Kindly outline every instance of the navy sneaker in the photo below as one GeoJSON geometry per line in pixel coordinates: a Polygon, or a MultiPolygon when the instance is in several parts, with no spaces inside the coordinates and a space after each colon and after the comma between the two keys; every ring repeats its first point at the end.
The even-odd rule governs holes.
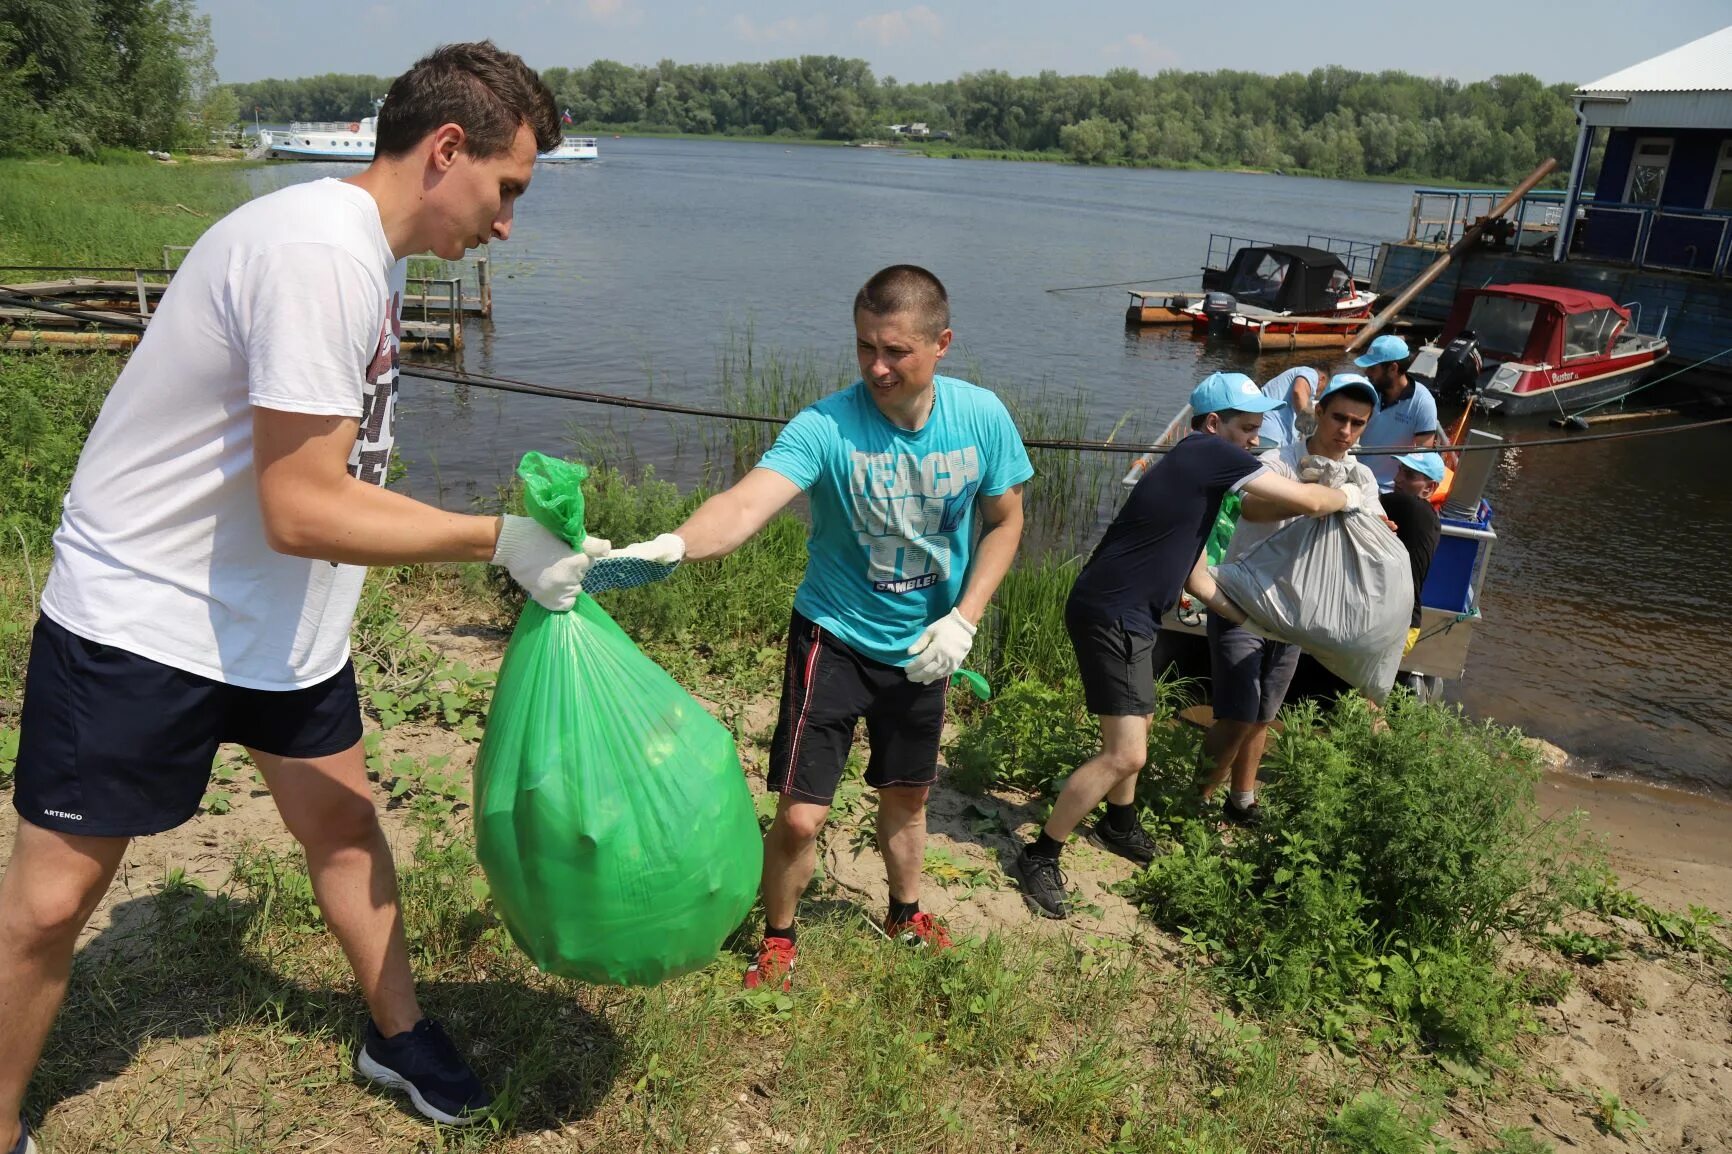
{"type": "Polygon", "coordinates": [[[1147,866],[1153,861],[1159,851],[1157,845],[1140,823],[1135,823],[1126,831],[1116,831],[1102,819],[1095,822],[1085,834],[1086,840],[1098,848],[1126,859],[1139,866],[1147,866]]]}
{"type": "Polygon", "coordinates": [[[19,1119],[20,1133],[16,1142],[6,1154],[38,1154],[38,1149],[32,1140],[27,1122],[21,1115],[19,1119]]]}
{"type": "Polygon", "coordinates": [[[422,1018],[412,1030],[386,1039],[369,1018],[365,1030],[364,1044],[356,1055],[355,1070],[362,1078],[381,1086],[405,1089],[415,1107],[423,1116],[448,1125],[467,1125],[479,1121],[493,1100],[439,1024],[430,1018],[422,1018]]]}
{"type": "Polygon", "coordinates": [[[1221,816],[1227,823],[1244,828],[1259,828],[1263,821],[1263,811],[1259,803],[1254,801],[1243,807],[1238,806],[1229,796],[1222,806],[1221,816]]]}
{"type": "Polygon", "coordinates": [[[1062,920],[1067,918],[1071,899],[1067,886],[1067,879],[1060,868],[1058,859],[1031,854],[1026,846],[1020,852],[1014,864],[1020,878],[1025,901],[1040,915],[1049,919],[1062,920]]]}

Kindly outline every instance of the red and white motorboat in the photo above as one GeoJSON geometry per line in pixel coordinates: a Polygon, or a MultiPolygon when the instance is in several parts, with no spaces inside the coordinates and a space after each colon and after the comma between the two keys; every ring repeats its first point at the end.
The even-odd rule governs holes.
{"type": "Polygon", "coordinates": [[[1502,415],[1557,414],[1619,397],[1631,390],[1670,349],[1664,336],[1635,332],[1629,310],[1600,293],[1558,286],[1512,283],[1461,291],[1437,342],[1421,347],[1411,368],[1412,374],[1428,381],[1442,400],[1473,400],[1481,410],[1502,415]]]}

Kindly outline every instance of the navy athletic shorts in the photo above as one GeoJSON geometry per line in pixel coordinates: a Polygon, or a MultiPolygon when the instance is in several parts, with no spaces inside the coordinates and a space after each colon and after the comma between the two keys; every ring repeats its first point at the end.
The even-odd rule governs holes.
{"type": "Polygon", "coordinates": [[[1099,717],[1152,715],[1157,703],[1155,685],[1157,674],[1165,668],[1165,661],[1157,666],[1155,658],[1156,638],[1127,631],[1119,619],[1103,620],[1067,601],[1064,622],[1076,656],[1087,711],[1099,717]]]}
{"type": "Polygon", "coordinates": [[[932,785],[936,779],[948,681],[921,684],[909,681],[904,670],[862,655],[796,611],[790,626],[784,686],[766,781],[770,790],[798,801],[829,805],[842,778],[858,721],[864,717],[871,751],[864,781],[873,788],[932,785]]]}
{"type": "Polygon", "coordinates": [[[342,752],[362,740],[362,726],[352,663],[324,682],[298,690],[266,691],[229,686],[74,634],[45,616],[38,616],[26,673],[13,803],[23,820],[47,829],[88,836],[142,836],[170,830],[194,816],[206,789],[218,744],[228,742],[282,757],[311,758],[342,752]]]}
{"type": "Polygon", "coordinates": [[[1245,723],[1271,723],[1276,719],[1294,676],[1301,651],[1299,646],[1266,639],[1244,627],[1232,625],[1213,613],[1209,615],[1207,627],[1211,661],[1211,692],[1213,713],[1216,719],[1245,723]]]}

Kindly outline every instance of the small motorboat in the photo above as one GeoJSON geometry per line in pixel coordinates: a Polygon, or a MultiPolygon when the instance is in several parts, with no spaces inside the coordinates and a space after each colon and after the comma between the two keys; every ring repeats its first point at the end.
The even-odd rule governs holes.
{"type": "Polygon", "coordinates": [[[1238,249],[1224,267],[1205,267],[1201,288],[1169,291],[1133,290],[1126,320],[1129,325],[1189,324],[1197,332],[1213,337],[1231,337],[1260,348],[1341,347],[1350,340],[1357,326],[1352,322],[1369,317],[1377,295],[1362,289],[1339,254],[1310,246],[1255,243],[1238,249]]]}
{"type": "Polygon", "coordinates": [[[1616,398],[1630,391],[1670,350],[1664,336],[1637,332],[1630,311],[1601,293],[1558,286],[1512,283],[1461,291],[1438,340],[1419,349],[1410,373],[1428,382],[1440,399],[1461,402],[1472,400],[1482,411],[1511,416],[1565,412],[1616,398]]]}

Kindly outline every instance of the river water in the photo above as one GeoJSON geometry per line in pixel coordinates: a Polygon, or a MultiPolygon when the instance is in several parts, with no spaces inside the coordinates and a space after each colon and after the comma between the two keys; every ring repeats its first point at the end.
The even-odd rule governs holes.
{"type": "MultiPolygon", "coordinates": [[[[1125,417],[1144,432],[1160,427],[1204,373],[1228,367],[1263,379],[1296,362],[1207,345],[1181,333],[1124,329],[1122,288],[1049,294],[1046,288],[1194,274],[1214,233],[1302,243],[1309,234],[1376,241],[1405,234],[1409,187],[1247,174],[1140,171],[937,159],[885,151],[718,142],[603,139],[599,163],[538,169],[507,244],[495,246],[495,319],[469,324],[465,368],[544,383],[702,404],[719,400],[718,365],[728,343],[807,360],[826,373],[851,371],[851,296],[872,271],[894,262],[922,263],[942,277],[951,293],[956,344],[945,367],[1013,397],[1082,395],[1089,417],[1088,436],[1104,437],[1125,417]]],[[[1488,490],[1500,531],[1466,679],[1450,692],[1472,714],[1519,726],[1606,770],[1683,786],[1732,790],[1732,652],[1723,605],[1732,587],[1732,495],[1726,484],[1732,429],[1716,428],[1658,438],[1510,452],[1488,490]]],[[[410,492],[454,506],[496,491],[524,449],[605,451],[687,484],[704,475],[704,422],[408,380],[401,398],[398,440],[410,492]]],[[[257,174],[264,187],[346,171],[329,165],[276,165],[257,174]]],[[[1516,439],[1557,435],[1542,424],[1500,429],[1516,439]]],[[[1341,359],[1325,350],[1310,359],[1327,370],[1341,359]]],[[[1093,545],[1081,528],[1073,552],[1093,545]]]]}

